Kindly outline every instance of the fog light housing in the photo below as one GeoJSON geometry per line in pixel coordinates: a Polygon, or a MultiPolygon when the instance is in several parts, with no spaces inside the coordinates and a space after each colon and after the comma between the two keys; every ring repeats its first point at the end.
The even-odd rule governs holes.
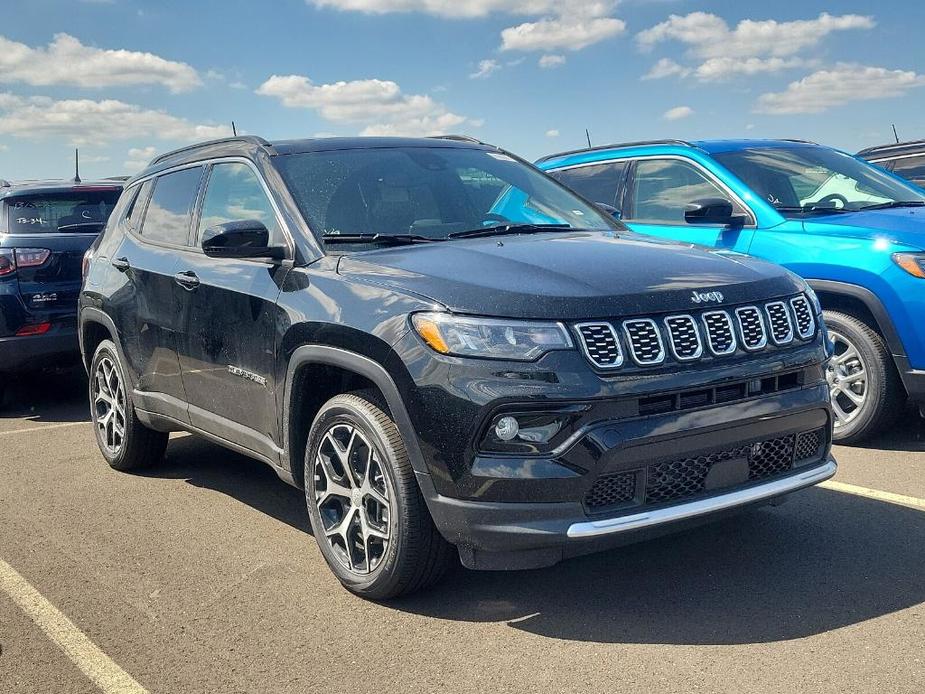
{"type": "Polygon", "coordinates": [[[511,441],[517,437],[520,430],[519,422],[514,416],[506,415],[498,419],[495,424],[494,431],[496,437],[500,440],[506,442],[511,441]]]}

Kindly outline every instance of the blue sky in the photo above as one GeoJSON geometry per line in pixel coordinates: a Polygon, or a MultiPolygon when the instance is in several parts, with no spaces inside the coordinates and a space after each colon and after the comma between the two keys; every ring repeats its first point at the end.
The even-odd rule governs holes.
{"type": "Polygon", "coordinates": [[[17,0],[5,8],[0,33],[0,176],[13,179],[70,175],[74,145],[80,145],[84,177],[132,173],[156,152],[226,133],[233,118],[241,131],[276,138],[320,135],[469,133],[528,157],[583,145],[586,126],[596,143],[667,137],[801,137],[852,150],[890,140],[893,121],[904,139],[925,137],[925,52],[918,23],[909,20],[909,2],[690,2],[686,0],[361,0],[198,0],[17,0]]]}

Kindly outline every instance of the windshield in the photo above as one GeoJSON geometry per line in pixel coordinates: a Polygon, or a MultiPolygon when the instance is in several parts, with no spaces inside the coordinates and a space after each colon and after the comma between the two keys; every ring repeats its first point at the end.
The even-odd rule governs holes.
{"type": "Polygon", "coordinates": [[[47,193],[24,195],[8,198],[6,202],[8,213],[9,231],[13,234],[70,233],[98,233],[104,227],[121,192],[120,188],[108,188],[104,190],[88,191],[73,190],[59,193],[47,193]]]}
{"type": "Polygon", "coordinates": [[[894,178],[880,169],[830,148],[801,146],[789,148],[752,149],[717,153],[715,158],[768,202],[787,216],[811,211],[820,212],[854,211],[871,206],[886,206],[892,203],[925,203],[925,193],[894,178]]]}
{"type": "Polygon", "coordinates": [[[461,232],[528,225],[535,231],[557,227],[610,230],[620,228],[616,222],[545,175],[503,153],[470,148],[410,147],[335,150],[280,156],[275,161],[312,230],[323,237],[373,235],[394,237],[407,236],[425,240],[443,240],[461,232]]]}

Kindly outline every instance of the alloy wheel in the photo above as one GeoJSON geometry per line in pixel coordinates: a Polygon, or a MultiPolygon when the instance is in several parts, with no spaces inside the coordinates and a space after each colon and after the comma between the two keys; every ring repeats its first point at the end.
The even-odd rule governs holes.
{"type": "Polygon", "coordinates": [[[869,386],[866,366],[857,347],[842,334],[829,330],[829,336],[835,348],[827,368],[826,376],[835,417],[834,428],[838,430],[853,421],[859,416],[867,402],[869,386]]]}
{"type": "Polygon", "coordinates": [[[392,536],[392,512],[395,495],[388,477],[384,471],[380,454],[361,431],[352,425],[339,423],[331,426],[323,435],[314,460],[314,495],[325,538],[335,557],[350,572],[360,575],[368,575],[379,567],[387,552],[392,536]]]}
{"type": "Polygon", "coordinates": [[[121,377],[112,359],[104,355],[98,362],[93,378],[93,396],[99,440],[111,455],[117,455],[121,449],[124,441],[126,421],[125,393],[121,377]]]}

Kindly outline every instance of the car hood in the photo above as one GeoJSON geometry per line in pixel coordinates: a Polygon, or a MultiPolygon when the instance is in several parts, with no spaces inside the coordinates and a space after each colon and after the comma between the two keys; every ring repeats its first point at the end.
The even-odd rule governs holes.
{"type": "Polygon", "coordinates": [[[917,248],[925,248],[925,208],[916,207],[881,210],[872,210],[830,215],[805,219],[802,224],[808,233],[838,236],[849,236],[855,238],[886,239],[917,248]]]}
{"type": "Polygon", "coordinates": [[[660,242],[629,233],[575,231],[459,240],[400,247],[342,256],[337,271],[348,278],[423,296],[457,312],[504,317],[543,318],[569,320],[695,309],[754,301],[801,292],[803,282],[781,267],[752,258],[673,243],[660,242]],[[693,292],[722,292],[722,301],[694,302],[693,292]]]}

